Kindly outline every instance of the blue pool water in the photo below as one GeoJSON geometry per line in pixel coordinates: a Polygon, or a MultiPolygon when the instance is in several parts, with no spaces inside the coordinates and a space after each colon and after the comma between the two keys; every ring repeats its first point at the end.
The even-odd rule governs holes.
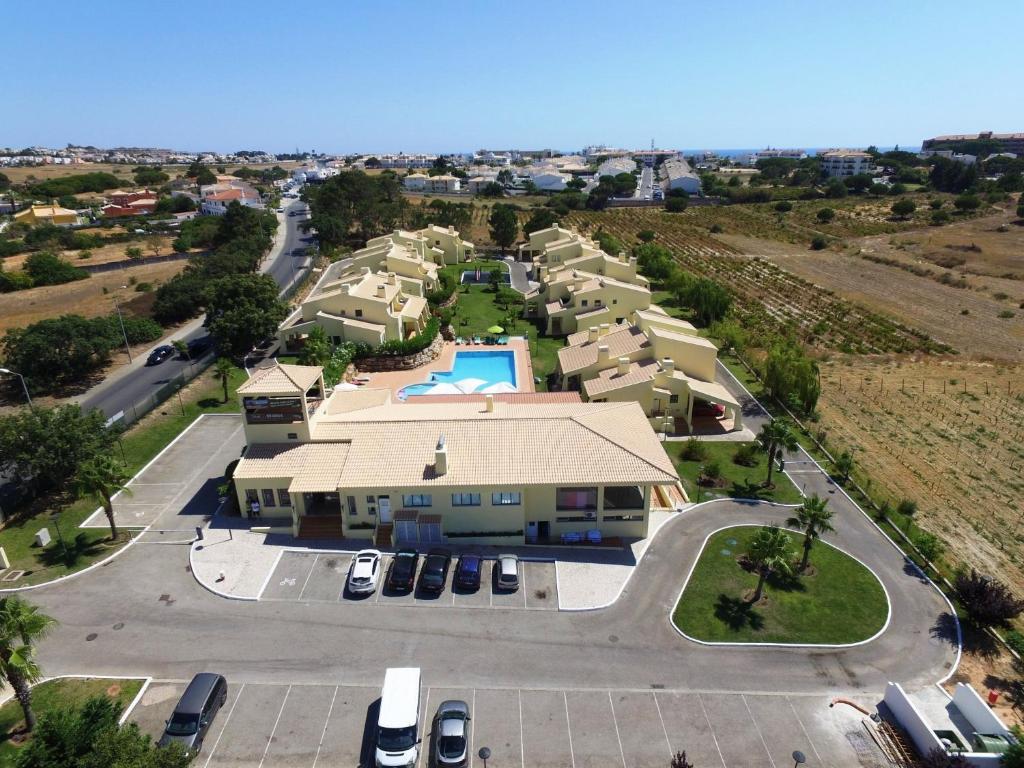
{"type": "Polygon", "coordinates": [[[494,384],[504,382],[517,386],[517,381],[514,350],[501,350],[499,351],[459,351],[455,353],[452,370],[432,372],[427,382],[405,386],[398,392],[399,400],[405,400],[407,396],[424,394],[435,385],[444,382],[453,384],[466,379],[479,379],[486,382],[477,386],[476,392],[494,384]]]}

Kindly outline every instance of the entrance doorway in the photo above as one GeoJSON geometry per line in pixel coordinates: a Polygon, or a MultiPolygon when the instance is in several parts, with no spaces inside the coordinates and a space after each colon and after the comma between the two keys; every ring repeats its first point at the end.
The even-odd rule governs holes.
{"type": "Polygon", "coordinates": [[[380,523],[392,523],[392,513],[389,496],[379,496],[377,500],[378,508],[378,519],[380,523]]]}
{"type": "Polygon", "coordinates": [[[545,541],[550,537],[550,521],[539,521],[537,524],[537,532],[538,540],[545,541]]]}

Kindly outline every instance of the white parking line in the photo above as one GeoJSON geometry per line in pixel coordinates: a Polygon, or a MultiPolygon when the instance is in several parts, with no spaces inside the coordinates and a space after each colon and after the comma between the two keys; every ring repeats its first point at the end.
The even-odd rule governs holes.
{"type": "Polygon", "coordinates": [[[315,569],[315,566],[319,558],[319,554],[314,557],[312,565],[309,571],[305,580],[302,588],[299,595],[298,600],[302,600],[302,597],[306,588],[315,569]]]}
{"type": "Polygon", "coordinates": [[[569,711],[567,700],[567,694],[565,690],[563,690],[563,696],[567,721],[567,732],[569,739],[570,756],[571,758],[572,768],[575,768],[574,752],[573,748],[571,731],[571,727],[569,711]]]}
{"type": "Polygon", "coordinates": [[[523,596],[524,610],[527,606],[527,595],[526,574],[527,570],[526,563],[522,563],[522,583],[521,587],[523,596]]]}
{"type": "Polygon", "coordinates": [[[420,738],[426,743],[426,747],[421,746],[418,752],[416,764],[418,767],[423,760],[425,755],[429,750],[429,739],[426,738],[426,731],[429,706],[430,688],[428,687],[424,703],[423,714],[423,719],[422,726],[419,732],[421,734],[420,738]]]}
{"type": "Polygon", "coordinates": [[[523,768],[525,768],[525,748],[524,733],[522,713],[522,703],[521,690],[517,690],[519,714],[521,750],[521,761],[523,768]]]}
{"type": "Polygon", "coordinates": [[[802,721],[790,698],[786,697],[787,702],[792,710],[795,717],[810,745],[818,761],[823,763],[824,762],[819,754],[813,741],[810,737],[802,721]]]}
{"type": "Polygon", "coordinates": [[[625,758],[619,730],[617,723],[617,718],[615,714],[614,705],[610,690],[607,691],[608,698],[613,717],[613,722],[620,750],[620,755],[622,759],[623,768],[626,768],[626,762],[625,758]]]}
{"type": "Polygon", "coordinates": [[[319,757],[326,734],[326,733],[337,695],[340,686],[336,686],[331,700],[318,746],[313,763],[311,768],[315,768],[319,757]]]}
{"type": "Polygon", "coordinates": [[[221,731],[214,744],[213,748],[210,752],[206,761],[204,764],[204,768],[208,767],[223,735],[227,728],[234,710],[243,693],[246,684],[243,683],[239,690],[223,724],[221,731]]]}
{"type": "MultiPolygon", "coordinates": [[[[469,768],[473,768],[475,752],[474,745],[476,727],[471,727],[470,732],[470,743],[469,768]]],[[[476,692],[476,688],[472,689],[471,706],[470,710],[472,719],[476,717],[475,700],[476,692]]]]}
{"type": "Polygon", "coordinates": [[[668,746],[670,759],[674,756],[671,742],[668,735],[667,730],[656,694],[656,691],[651,691],[653,697],[666,740],[668,746]]]}
{"type": "Polygon", "coordinates": [[[701,695],[698,692],[697,697],[700,704],[718,753],[722,762],[723,768],[728,768],[720,749],[714,729],[709,718],[701,695]]]}
{"type": "Polygon", "coordinates": [[[270,735],[267,740],[267,744],[259,764],[258,768],[262,768],[264,762],[271,746],[277,728],[281,718],[292,687],[293,686],[289,685],[286,692],[270,735]]]}
{"type": "Polygon", "coordinates": [[[759,736],[765,749],[773,768],[775,768],[775,764],[765,739],[757,722],[752,713],[746,700],[745,695],[741,694],[741,698],[759,736]]]}

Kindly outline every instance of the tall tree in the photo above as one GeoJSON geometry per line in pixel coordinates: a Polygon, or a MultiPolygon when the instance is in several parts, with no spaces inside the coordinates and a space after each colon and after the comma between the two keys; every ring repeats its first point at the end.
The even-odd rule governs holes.
{"type": "Polygon", "coordinates": [[[843,451],[836,459],[834,464],[835,470],[839,473],[841,480],[844,484],[848,482],[854,467],[854,457],[847,451],[843,451]]]}
{"type": "Polygon", "coordinates": [[[204,294],[208,317],[210,318],[209,329],[221,352],[239,359],[250,351],[257,342],[273,334],[287,313],[287,306],[278,298],[278,286],[270,276],[263,274],[237,274],[217,279],[209,284],[204,294]]]}
{"type": "Polygon", "coordinates": [[[766,487],[771,487],[774,461],[782,455],[783,451],[792,451],[797,449],[798,445],[797,439],[786,423],[778,419],[773,419],[763,425],[757,437],[758,442],[768,456],[766,487]]]}
{"type": "Polygon", "coordinates": [[[32,731],[36,724],[36,717],[31,705],[31,685],[42,678],[42,671],[35,657],[35,643],[47,635],[56,624],[56,620],[40,612],[38,608],[16,595],[0,599],[0,672],[9,684],[22,709],[27,730],[32,731]]]}
{"type": "Polygon", "coordinates": [[[790,548],[791,536],[775,525],[763,527],[752,537],[747,547],[746,556],[758,575],[758,582],[750,603],[757,603],[762,598],[765,584],[768,578],[775,573],[787,574],[791,572],[790,562],[792,555],[790,548]]]}
{"type": "Polygon", "coordinates": [[[808,567],[810,554],[814,541],[824,533],[833,532],[834,528],[831,523],[833,513],[828,507],[828,501],[819,497],[815,494],[804,500],[803,504],[797,509],[795,515],[787,519],[787,525],[800,528],[804,530],[803,553],[799,568],[802,573],[808,567]]]}
{"type": "Polygon", "coordinates": [[[324,366],[331,360],[331,345],[323,328],[317,325],[308,334],[298,358],[299,365],[324,366]]]}
{"type": "Polygon", "coordinates": [[[518,233],[518,222],[516,217],[515,210],[512,206],[501,204],[495,204],[488,220],[491,238],[500,246],[502,253],[517,240],[518,233]]]}
{"type": "Polygon", "coordinates": [[[127,484],[130,478],[123,465],[111,456],[106,454],[101,454],[88,461],[79,468],[76,483],[80,493],[94,496],[100,501],[109,523],[111,534],[111,541],[116,541],[118,533],[112,502],[112,497],[119,492],[129,496],[133,494],[127,484]]]}

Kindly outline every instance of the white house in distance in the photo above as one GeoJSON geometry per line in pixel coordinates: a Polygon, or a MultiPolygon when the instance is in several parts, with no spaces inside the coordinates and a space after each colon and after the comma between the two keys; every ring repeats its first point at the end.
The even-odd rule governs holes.
{"type": "Polygon", "coordinates": [[[636,162],[629,157],[625,156],[609,158],[605,160],[598,166],[596,174],[599,178],[602,176],[616,176],[623,173],[627,173],[632,174],[636,169],[636,162]]]}
{"type": "Polygon", "coordinates": [[[701,187],[701,182],[699,176],[693,172],[688,163],[682,159],[672,159],[664,162],[661,167],[661,186],[667,192],[671,190],[682,189],[688,194],[693,195],[699,194],[701,187]]]}
{"type": "Polygon", "coordinates": [[[450,194],[461,192],[461,178],[449,174],[430,176],[425,174],[413,173],[403,178],[403,187],[411,192],[450,194]]]}
{"type": "Polygon", "coordinates": [[[820,166],[823,173],[830,178],[840,178],[862,174],[873,174],[875,170],[874,162],[872,156],[865,151],[846,149],[832,149],[820,154],[820,166]]]}

